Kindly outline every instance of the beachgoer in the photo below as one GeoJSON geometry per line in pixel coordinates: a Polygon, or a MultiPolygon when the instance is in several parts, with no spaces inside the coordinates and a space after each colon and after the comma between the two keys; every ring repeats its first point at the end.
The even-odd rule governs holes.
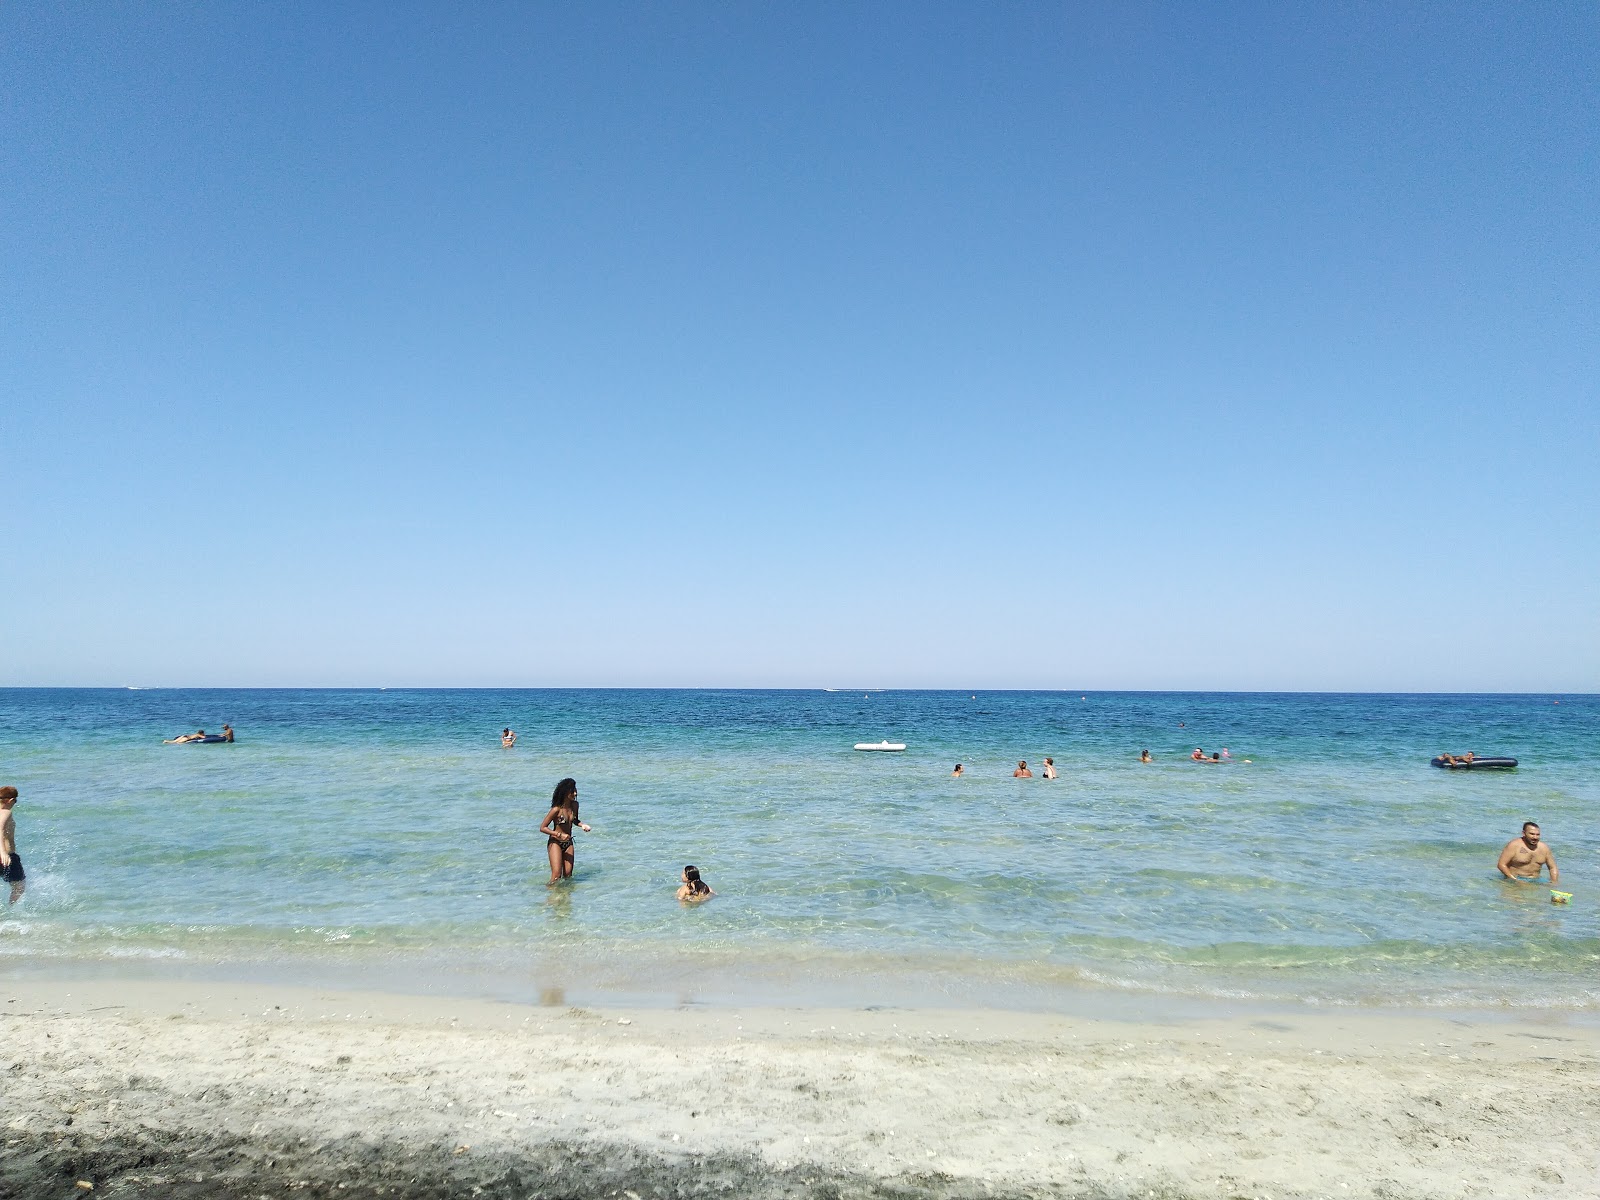
{"type": "Polygon", "coordinates": [[[1540,827],[1531,820],[1523,823],[1521,835],[1507,843],[1499,857],[1497,868],[1505,878],[1523,882],[1538,882],[1541,867],[1548,867],[1550,884],[1559,884],[1559,870],[1549,846],[1542,843],[1540,827]]]}
{"type": "Polygon", "coordinates": [[[574,826],[586,832],[591,832],[591,827],[580,820],[578,814],[579,806],[576,781],[569,777],[563,779],[557,784],[552,797],[552,806],[540,826],[540,832],[547,835],[547,849],[551,872],[550,885],[572,876],[575,863],[575,852],[572,833],[574,826]]]}
{"type": "Polygon", "coordinates": [[[682,884],[677,892],[677,898],[681,901],[692,903],[702,902],[711,898],[716,894],[710,886],[702,881],[698,868],[692,864],[684,867],[681,877],[682,884]]]}
{"type": "Polygon", "coordinates": [[[16,852],[13,810],[19,796],[18,790],[13,786],[0,787],[0,880],[10,883],[10,904],[14,905],[22,898],[26,887],[26,877],[21,858],[16,852]]]}
{"type": "Polygon", "coordinates": [[[1058,777],[1056,769],[1053,763],[1053,758],[1047,757],[1045,763],[1042,773],[1043,778],[1049,780],[1053,780],[1058,777]]]}
{"type": "Polygon", "coordinates": [[[1220,764],[1221,758],[1219,754],[1214,751],[1207,761],[1220,764]]]}
{"type": "Polygon", "coordinates": [[[206,737],[205,731],[201,729],[196,732],[197,733],[181,735],[173,739],[165,739],[163,744],[182,744],[202,740],[206,737]]]}
{"type": "Polygon", "coordinates": [[[1193,761],[1209,761],[1205,753],[1202,748],[1197,747],[1193,751],[1190,756],[1193,761]]]}
{"type": "Polygon", "coordinates": [[[1147,749],[1141,749],[1140,762],[1143,763],[1148,763],[1152,762],[1151,752],[1147,749]]]}
{"type": "Polygon", "coordinates": [[[956,763],[951,775],[954,778],[964,777],[964,766],[960,763],[956,763]]]}
{"type": "Polygon", "coordinates": [[[1018,762],[1017,768],[1013,773],[1013,778],[1033,778],[1033,773],[1028,768],[1025,760],[1018,762]]]}
{"type": "Polygon", "coordinates": [[[235,743],[235,735],[231,725],[224,724],[223,729],[223,735],[226,742],[231,743],[235,743]]]}
{"type": "Polygon", "coordinates": [[[501,740],[503,748],[512,748],[515,744],[517,737],[516,733],[508,727],[503,729],[501,740]]]}
{"type": "Polygon", "coordinates": [[[1227,747],[1223,747],[1220,753],[1222,759],[1231,759],[1231,755],[1227,747]]]}

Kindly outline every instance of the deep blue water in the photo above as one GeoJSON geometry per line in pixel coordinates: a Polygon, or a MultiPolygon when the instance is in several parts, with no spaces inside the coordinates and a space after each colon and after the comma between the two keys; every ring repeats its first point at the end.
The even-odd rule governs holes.
{"type": "Polygon", "coordinates": [[[1600,697],[996,692],[56,690],[0,690],[0,780],[20,787],[19,846],[31,879],[25,901],[0,919],[0,970],[268,971],[314,980],[515,993],[553,988],[667,999],[724,994],[1044,1003],[1070,989],[1299,1001],[1600,1009],[1595,752],[1600,746],[1600,697]],[[560,777],[574,775],[593,834],[579,837],[576,879],[551,890],[539,820],[560,777]],[[1552,906],[1549,888],[1502,883],[1493,862],[1525,817],[1540,821],[1574,901],[1552,906]],[[1518,757],[1516,772],[1445,772],[1428,767],[1433,753],[1466,750],[1518,757]],[[694,861],[720,895],[687,911],[672,898],[678,870],[694,861]],[[239,731],[232,746],[166,746],[162,738],[228,721],[239,731]],[[1017,758],[1037,767],[1054,756],[1061,779],[1012,780],[1017,758]],[[1193,746],[1232,751],[1232,763],[1203,767],[1186,759],[1193,746]],[[905,754],[854,753],[855,741],[907,742],[905,754]],[[505,724],[521,734],[514,751],[498,745],[505,724]]]}

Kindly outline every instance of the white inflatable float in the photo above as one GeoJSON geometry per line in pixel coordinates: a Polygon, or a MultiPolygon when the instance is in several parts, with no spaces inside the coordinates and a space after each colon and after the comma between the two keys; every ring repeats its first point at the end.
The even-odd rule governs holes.
{"type": "Polygon", "coordinates": [[[855,744],[854,749],[858,751],[904,751],[908,747],[903,743],[893,743],[884,741],[879,743],[861,743],[855,744]]]}

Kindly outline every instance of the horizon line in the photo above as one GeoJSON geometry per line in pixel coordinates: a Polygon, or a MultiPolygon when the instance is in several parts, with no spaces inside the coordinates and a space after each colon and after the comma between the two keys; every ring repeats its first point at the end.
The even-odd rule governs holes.
{"type": "Polygon", "coordinates": [[[54,691],[75,690],[132,691],[323,691],[364,692],[398,691],[415,692],[446,691],[614,691],[749,692],[889,693],[893,692],[1006,693],[1049,693],[1089,695],[1244,695],[1413,696],[1525,696],[1590,698],[1600,696],[1600,692],[1522,689],[1502,690],[1459,690],[1395,689],[1361,690],[1314,688],[1179,688],[949,687],[826,687],[810,685],[503,685],[305,685],[283,684],[272,685],[166,684],[140,685],[83,684],[0,684],[0,691],[54,691]]]}

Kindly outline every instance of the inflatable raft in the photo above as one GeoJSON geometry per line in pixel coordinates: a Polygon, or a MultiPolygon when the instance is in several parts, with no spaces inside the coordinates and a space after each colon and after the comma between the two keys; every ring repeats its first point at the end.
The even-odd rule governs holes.
{"type": "Polygon", "coordinates": [[[907,745],[903,743],[893,743],[884,741],[879,743],[861,743],[855,744],[854,749],[858,751],[881,751],[890,752],[907,750],[907,745]]]}
{"type": "Polygon", "coordinates": [[[1470,761],[1448,761],[1444,756],[1436,756],[1430,760],[1432,766],[1447,769],[1508,769],[1517,767],[1518,759],[1503,757],[1476,757],[1470,761]]]}

